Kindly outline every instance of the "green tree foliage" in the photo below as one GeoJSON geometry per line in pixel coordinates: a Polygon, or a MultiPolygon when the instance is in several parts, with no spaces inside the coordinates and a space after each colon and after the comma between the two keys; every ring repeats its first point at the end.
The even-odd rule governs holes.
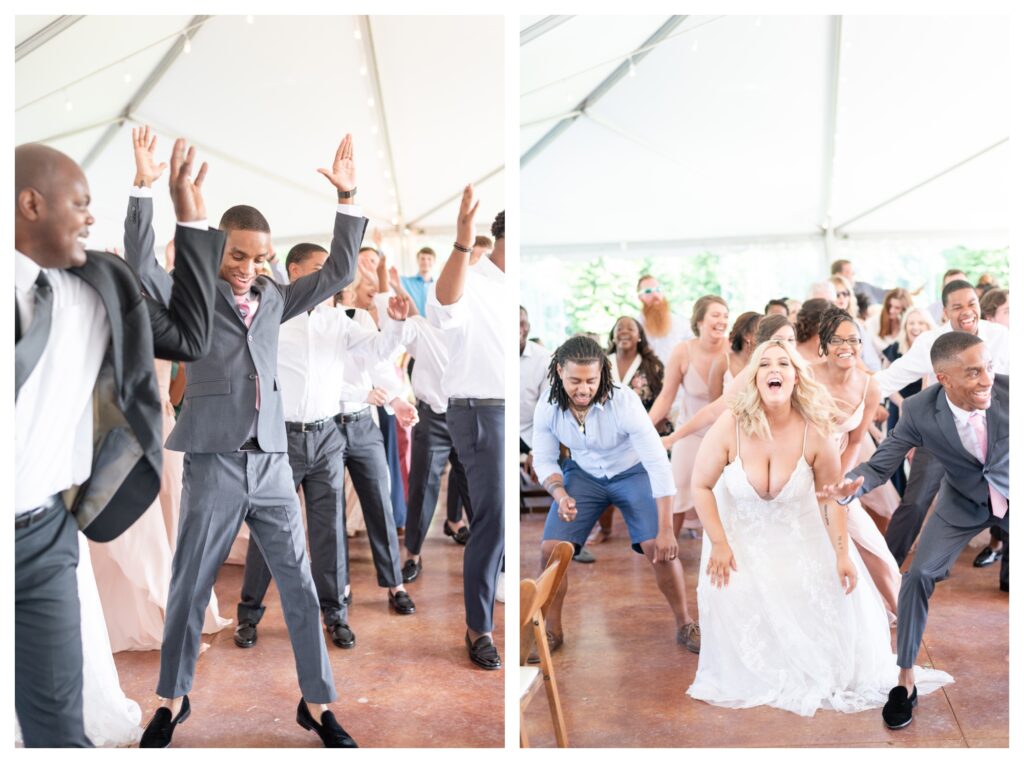
{"type": "Polygon", "coordinates": [[[958,268],[964,271],[972,282],[976,283],[981,276],[986,273],[990,274],[1001,288],[1009,288],[1009,266],[1008,247],[992,250],[973,250],[961,245],[944,251],[942,255],[946,262],[947,269],[958,268]]]}

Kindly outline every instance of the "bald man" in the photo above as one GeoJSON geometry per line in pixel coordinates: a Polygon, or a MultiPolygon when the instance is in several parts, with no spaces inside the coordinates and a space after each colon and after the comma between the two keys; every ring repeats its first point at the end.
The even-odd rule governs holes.
{"type": "Polygon", "coordinates": [[[83,726],[81,625],[76,575],[79,527],[91,540],[110,541],[132,524],[157,497],[162,466],[162,408],[152,357],[195,362],[208,351],[213,317],[214,285],[224,234],[206,230],[201,192],[205,164],[194,181],[190,178],[194,155],[179,139],[173,151],[170,188],[178,223],[175,236],[178,257],[169,304],[165,307],[141,295],[137,279],[129,267],[114,255],[85,250],[84,243],[92,222],[88,181],[74,160],[44,145],[28,144],[15,148],[16,412],[15,483],[15,704],[26,747],[92,747],[83,726]]]}

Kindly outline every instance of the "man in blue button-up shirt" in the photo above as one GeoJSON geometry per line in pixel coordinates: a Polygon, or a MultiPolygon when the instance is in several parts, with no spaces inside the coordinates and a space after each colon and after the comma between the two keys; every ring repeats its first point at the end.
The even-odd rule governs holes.
{"type": "MultiPolygon", "coordinates": [[[[541,561],[548,559],[558,541],[573,541],[578,552],[602,512],[610,505],[618,506],[629,530],[633,549],[652,562],[658,585],[674,612],[678,629],[677,642],[698,653],[701,633],[687,610],[684,578],[671,518],[675,486],[666,454],[638,396],[632,390],[612,384],[610,364],[600,345],[585,336],[574,336],[555,351],[550,391],[538,404],[534,415],[533,436],[534,468],[538,478],[554,499],[544,530],[541,561]],[[559,444],[569,449],[571,456],[559,467],[559,444]]],[[[549,645],[553,651],[562,643],[561,609],[566,590],[564,585],[553,601],[547,614],[549,645]]]]}

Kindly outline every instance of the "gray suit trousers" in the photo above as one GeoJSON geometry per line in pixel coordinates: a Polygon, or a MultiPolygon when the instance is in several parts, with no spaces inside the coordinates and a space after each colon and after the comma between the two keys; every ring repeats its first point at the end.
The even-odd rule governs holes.
{"type": "MultiPolygon", "coordinates": [[[[304,493],[312,572],[324,624],[347,623],[347,611],[342,595],[348,582],[348,566],[344,505],[343,441],[334,423],[327,421],[323,429],[304,432],[288,431],[288,457],[295,489],[302,485],[304,493]]],[[[237,612],[238,622],[258,623],[264,613],[263,600],[272,576],[258,546],[251,542],[248,547],[241,597],[237,612]]]]}
{"type": "Polygon", "coordinates": [[[886,542],[898,565],[902,566],[920,532],[930,506],[937,494],[945,471],[940,460],[922,446],[915,449],[903,498],[892,516],[885,535],[886,542]]]}
{"type": "Polygon", "coordinates": [[[61,505],[47,510],[34,524],[15,530],[15,707],[26,747],[93,747],[85,733],[83,717],[83,661],[80,610],[76,572],[79,556],[78,527],[74,517],[61,505]]]}
{"type": "Polygon", "coordinates": [[[283,611],[292,645],[302,697],[312,703],[329,703],[337,698],[319,617],[318,600],[309,565],[299,505],[287,459],[283,453],[239,452],[215,454],[185,454],[177,548],[174,555],[165,624],[157,695],[167,698],[180,697],[192,688],[204,617],[218,570],[226,558],[243,520],[249,525],[252,538],[264,555],[280,589],[283,611]]]}
{"type": "Polygon", "coordinates": [[[986,521],[972,526],[958,527],[947,522],[938,512],[934,512],[922,531],[915,555],[908,570],[903,576],[898,600],[897,641],[897,663],[902,668],[912,668],[916,660],[927,621],[929,601],[937,582],[944,579],[959,555],[974,536],[987,527],[1002,525],[1003,521],[991,515],[986,521]]]}
{"type": "Polygon", "coordinates": [[[426,404],[420,402],[417,406],[420,419],[412,432],[412,448],[409,481],[409,495],[405,542],[405,547],[411,554],[419,555],[436,509],[443,470],[449,459],[452,464],[452,475],[449,481],[449,489],[454,488],[461,496],[463,506],[471,507],[465,471],[454,449],[448,428],[445,414],[437,414],[426,404]]]}
{"type": "Polygon", "coordinates": [[[493,631],[493,613],[497,580],[504,552],[504,406],[477,406],[467,407],[450,405],[446,417],[452,441],[466,472],[472,509],[470,524],[471,536],[464,551],[464,595],[467,627],[478,632],[493,631]]]}

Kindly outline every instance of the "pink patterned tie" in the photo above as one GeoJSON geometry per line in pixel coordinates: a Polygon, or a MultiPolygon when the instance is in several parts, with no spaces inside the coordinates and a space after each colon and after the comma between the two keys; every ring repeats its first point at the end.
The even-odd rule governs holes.
{"type": "MultiPolygon", "coordinates": [[[[240,314],[247,328],[251,327],[254,317],[255,312],[259,305],[258,299],[250,299],[249,295],[235,296],[235,300],[240,314]]],[[[260,398],[259,381],[257,375],[256,383],[256,410],[260,409],[260,398]]]]}
{"type": "MultiPolygon", "coordinates": [[[[974,432],[979,450],[980,460],[984,463],[987,457],[987,430],[985,413],[981,411],[973,411],[967,419],[974,432]]],[[[993,514],[999,518],[1004,517],[1008,509],[1008,500],[989,483],[990,502],[993,514]]]]}

